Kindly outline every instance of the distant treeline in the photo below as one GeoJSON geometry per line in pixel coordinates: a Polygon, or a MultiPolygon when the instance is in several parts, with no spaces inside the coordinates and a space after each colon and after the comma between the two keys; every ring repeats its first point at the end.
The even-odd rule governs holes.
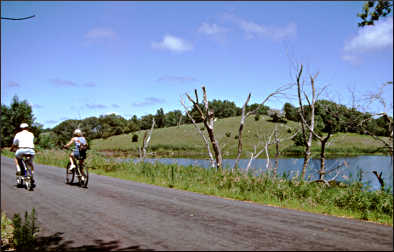
{"type": "MultiPolygon", "coordinates": [[[[184,112],[176,110],[165,113],[162,108],[158,109],[156,114],[151,114],[145,115],[140,118],[134,115],[130,119],[126,119],[119,115],[114,114],[104,115],[97,117],[90,117],[80,120],[66,120],[51,129],[43,129],[42,125],[35,123],[31,107],[27,101],[19,101],[18,97],[14,97],[11,106],[1,105],[1,147],[12,145],[13,136],[16,132],[21,122],[26,122],[33,126],[33,130],[36,136],[40,136],[35,141],[43,147],[50,147],[61,146],[71,139],[73,129],[80,128],[88,139],[107,138],[111,136],[130,133],[140,130],[146,130],[150,128],[154,117],[156,124],[156,128],[162,128],[192,123],[184,112]]],[[[366,134],[366,130],[378,136],[388,136],[389,132],[389,122],[384,117],[374,118],[368,113],[363,113],[354,109],[326,100],[320,100],[316,102],[315,111],[315,125],[317,132],[349,132],[362,134],[366,134]],[[361,125],[362,121],[366,122],[362,128],[361,125]]],[[[261,106],[254,118],[259,121],[260,115],[269,115],[272,122],[277,122],[284,123],[288,120],[299,122],[300,118],[298,112],[298,108],[289,103],[285,103],[281,111],[272,110],[267,106],[261,106]]],[[[235,103],[227,100],[213,100],[209,102],[209,108],[213,110],[216,118],[227,118],[241,115],[242,108],[236,106],[235,103]]],[[[197,110],[194,107],[189,113],[197,123],[202,122],[197,110]]],[[[250,111],[256,109],[259,105],[256,103],[248,106],[245,110],[250,111]]],[[[305,108],[305,118],[309,118],[310,109],[307,105],[305,108]]],[[[199,106],[203,109],[203,103],[199,106]]]]}

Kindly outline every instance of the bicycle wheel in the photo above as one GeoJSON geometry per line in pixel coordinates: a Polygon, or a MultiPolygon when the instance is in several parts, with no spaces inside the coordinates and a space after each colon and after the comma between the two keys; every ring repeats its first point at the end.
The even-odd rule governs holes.
{"type": "Polygon", "coordinates": [[[70,184],[73,183],[75,174],[75,170],[74,168],[71,172],[69,169],[71,165],[71,162],[68,162],[66,169],[66,173],[65,182],[66,184],[70,184]]]}
{"type": "Polygon", "coordinates": [[[24,187],[23,186],[23,181],[21,177],[22,176],[17,176],[16,179],[16,183],[18,188],[24,187]]]}
{"type": "Polygon", "coordinates": [[[82,166],[81,172],[80,183],[81,187],[87,188],[89,176],[88,168],[84,166],[82,166]]]}
{"type": "Polygon", "coordinates": [[[29,176],[28,175],[25,179],[25,185],[27,190],[32,191],[33,189],[32,180],[31,182],[31,177],[29,176]]]}

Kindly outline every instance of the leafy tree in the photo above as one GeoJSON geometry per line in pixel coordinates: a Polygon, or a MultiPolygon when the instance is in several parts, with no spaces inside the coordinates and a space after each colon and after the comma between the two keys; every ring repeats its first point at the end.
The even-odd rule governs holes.
{"type": "MultiPolygon", "coordinates": [[[[267,106],[264,105],[260,107],[256,114],[263,115],[268,115],[268,111],[271,109],[267,106]]],[[[248,105],[246,108],[246,112],[252,111],[256,109],[260,104],[254,103],[255,104],[248,105]]]]}
{"type": "Polygon", "coordinates": [[[180,118],[183,117],[182,112],[179,110],[175,110],[167,113],[165,117],[165,127],[177,126],[180,118]]]}
{"type": "Polygon", "coordinates": [[[374,21],[375,22],[379,20],[379,18],[387,16],[391,11],[392,7],[392,2],[387,0],[369,0],[363,5],[362,12],[356,15],[362,19],[362,21],[358,23],[358,27],[363,27],[367,25],[374,25],[374,21]]]}
{"type": "Polygon", "coordinates": [[[136,131],[140,130],[140,124],[139,120],[138,120],[136,115],[135,114],[132,118],[127,121],[127,126],[125,132],[126,133],[136,132],[136,131]]]}
{"type": "Polygon", "coordinates": [[[288,120],[295,121],[299,121],[299,118],[297,110],[293,105],[289,103],[285,103],[283,109],[283,110],[285,113],[285,118],[288,120]]]}
{"type": "Polygon", "coordinates": [[[35,136],[35,144],[39,144],[39,135],[42,129],[42,125],[35,122],[35,117],[34,117],[31,105],[26,101],[28,100],[19,101],[18,97],[14,96],[11,102],[10,107],[2,104],[1,107],[1,147],[11,146],[14,136],[17,132],[21,123],[24,122],[29,124],[31,131],[35,136]]]}
{"type": "Polygon", "coordinates": [[[237,114],[237,109],[238,109],[234,102],[231,102],[227,100],[222,101],[214,99],[213,101],[209,102],[208,101],[209,108],[213,109],[216,118],[226,118],[234,116],[238,115],[237,114]]]}
{"type": "Polygon", "coordinates": [[[147,114],[149,115],[142,116],[140,120],[140,124],[141,130],[145,130],[150,129],[152,125],[152,121],[154,117],[152,114],[147,114]]]}
{"type": "Polygon", "coordinates": [[[122,116],[111,113],[113,114],[106,115],[102,115],[99,117],[99,121],[101,126],[102,132],[102,137],[105,138],[115,135],[118,135],[123,133],[125,128],[127,127],[127,120],[122,117],[122,116]]]}
{"type": "Polygon", "coordinates": [[[156,124],[158,128],[163,128],[165,125],[165,116],[163,108],[159,108],[161,109],[158,109],[155,116],[154,116],[156,124]]]}
{"type": "Polygon", "coordinates": [[[62,122],[53,128],[52,132],[56,135],[54,141],[56,146],[59,147],[63,146],[65,144],[70,140],[73,135],[73,131],[80,126],[80,121],[78,120],[70,119],[62,122]]]}
{"type": "Polygon", "coordinates": [[[272,122],[277,123],[287,123],[287,122],[284,116],[277,112],[272,112],[270,115],[271,119],[272,117],[272,122]]]}

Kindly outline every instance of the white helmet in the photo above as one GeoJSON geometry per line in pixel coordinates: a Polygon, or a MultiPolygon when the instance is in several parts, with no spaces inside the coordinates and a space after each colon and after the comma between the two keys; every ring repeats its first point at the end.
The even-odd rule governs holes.
{"type": "Polygon", "coordinates": [[[30,126],[26,123],[21,123],[20,126],[21,129],[27,128],[30,126]]]}
{"type": "Polygon", "coordinates": [[[75,135],[81,136],[82,134],[81,130],[79,129],[75,129],[73,133],[75,135]]]}

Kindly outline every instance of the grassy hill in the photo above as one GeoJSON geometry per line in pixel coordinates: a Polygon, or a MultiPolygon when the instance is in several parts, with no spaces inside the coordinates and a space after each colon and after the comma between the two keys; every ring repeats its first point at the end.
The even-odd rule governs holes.
{"type": "MultiPolygon", "coordinates": [[[[149,147],[154,156],[167,157],[184,157],[207,158],[207,150],[204,141],[192,124],[175,127],[154,129],[152,135],[149,147]]],[[[258,151],[264,148],[264,143],[269,137],[275,127],[278,127],[279,137],[283,139],[289,138],[299,127],[298,123],[290,121],[287,124],[270,122],[270,116],[261,116],[259,121],[255,121],[254,117],[250,117],[246,120],[243,135],[243,149],[242,158],[250,158],[250,152],[254,151],[255,145],[258,151]]],[[[339,155],[343,156],[365,154],[382,154],[379,150],[380,144],[368,136],[350,133],[338,133],[331,137],[326,149],[327,156],[339,155]]],[[[137,131],[138,142],[132,142],[132,134],[126,134],[114,136],[104,139],[97,139],[91,141],[91,149],[114,155],[125,156],[138,156],[138,147],[142,146],[142,142],[144,131],[137,131]]],[[[223,158],[233,158],[236,156],[238,141],[237,137],[240,121],[240,117],[233,117],[229,118],[219,119],[215,122],[215,134],[222,149],[223,158]]],[[[301,153],[304,148],[295,146],[292,140],[288,139],[280,142],[280,148],[281,156],[295,156],[301,153]]],[[[320,150],[318,141],[313,143],[312,151],[314,155],[318,155],[320,150]]],[[[270,156],[274,156],[275,146],[271,145],[269,149],[270,156]]],[[[202,128],[204,124],[200,123],[197,127],[202,128]]],[[[259,157],[265,158],[265,153],[259,157]]],[[[203,133],[207,135],[206,129],[203,133]]]]}

